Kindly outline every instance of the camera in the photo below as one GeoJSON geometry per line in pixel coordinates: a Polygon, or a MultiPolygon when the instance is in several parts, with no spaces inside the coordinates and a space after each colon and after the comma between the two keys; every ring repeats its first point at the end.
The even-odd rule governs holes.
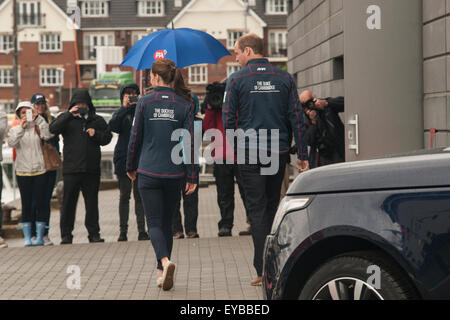
{"type": "Polygon", "coordinates": [[[211,106],[213,110],[218,110],[222,108],[226,84],[224,83],[216,82],[212,82],[214,83],[207,85],[206,90],[205,103],[210,105],[211,106]]]}
{"type": "Polygon", "coordinates": [[[79,106],[78,111],[80,115],[84,115],[88,114],[89,110],[88,107],[80,107],[79,106]]]}
{"type": "Polygon", "coordinates": [[[130,104],[137,104],[138,100],[138,96],[130,96],[129,100],[130,104]]]}
{"type": "Polygon", "coordinates": [[[305,110],[308,110],[323,111],[315,107],[315,100],[316,99],[312,98],[310,99],[304,103],[302,103],[302,105],[305,110]]]}

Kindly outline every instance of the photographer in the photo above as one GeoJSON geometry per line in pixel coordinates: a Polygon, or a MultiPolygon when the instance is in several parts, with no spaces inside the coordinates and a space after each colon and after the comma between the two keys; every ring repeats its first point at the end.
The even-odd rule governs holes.
{"type": "Polygon", "coordinates": [[[68,111],[63,112],[50,125],[50,133],[57,135],[61,134],[64,140],[63,155],[63,170],[64,192],[60,223],[61,233],[61,244],[71,244],[73,239],[72,233],[74,228],[77,205],[80,189],[84,197],[86,210],[85,225],[88,231],[88,238],[90,243],[105,242],[100,236],[98,197],[101,169],[100,171],[101,153],[100,146],[104,146],[110,143],[112,135],[108,126],[104,119],[96,113],[87,89],[77,89],[72,96],[68,111]]]}
{"type": "Polygon", "coordinates": [[[134,119],[136,107],[140,92],[139,87],[135,84],[127,84],[121,90],[120,95],[122,107],[114,113],[109,123],[111,131],[119,134],[118,140],[114,152],[114,161],[115,173],[118,179],[120,194],[119,207],[120,229],[120,233],[118,241],[127,241],[128,224],[130,204],[130,199],[132,188],[135,202],[135,210],[138,232],[138,241],[149,240],[148,232],[146,232],[144,210],[138,188],[138,178],[133,183],[127,175],[126,170],[126,166],[128,147],[132,125],[134,119]]]}
{"type": "MultiPolygon", "coordinates": [[[[214,82],[206,87],[207,93],[201,109],[205,114],[203,121],[203,130],[204,132],[210,129],[217,129],[221,131],[223,139],[222,141],[214,141],[217,147],[212,155],[215,161],[214,166],[214,175],[216,180],[217,196],[218,203],[221,215],[221,219],[218,224],[219,232],[218,237],[230,236],[233,227],[234,217],[234,205],[235,178],[238,185],[240,194],[245,206],[245,198],[243,189],[241,183],[234,153],[230,146],[227,142],[222,119],[222,106],[225,89],[225,83],[214,82]],[[226,164],[227,159],[236,163],[233,164],[226,164]]],[[[249,231],[243,231],[240,235],[248,234],[249,231]]]]}
{"type": "Polygon", "coordinates": [[[344,111],[344,98],[342,97],[321,99],[315,98],[312,91],[306,90],[300,96],[300,100],[303,106],[307,128],[308,143],[311,149],[309,154],[310,168],[313,168],[345,161],[344,125],[338,114],[344,111]]]}

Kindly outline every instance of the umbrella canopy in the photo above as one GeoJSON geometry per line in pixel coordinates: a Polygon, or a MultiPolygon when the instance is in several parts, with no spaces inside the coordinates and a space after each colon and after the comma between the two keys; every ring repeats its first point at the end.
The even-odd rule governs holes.
{"type": "Polygon", "coordinates": [[[181,28],[177,29],[167,29],[158,31],[146,36],[136,43],[130,50],[120,65],[127,66],[131,66],[137,70],[150,69],[153,63],[157,60],[165,58],[174,61],[175,65],[179,68],[202,63],[217,63],[223,56],[230,55],[229,51],[216,39],[207,33],[198,30],[186,28],[181,28]]]}

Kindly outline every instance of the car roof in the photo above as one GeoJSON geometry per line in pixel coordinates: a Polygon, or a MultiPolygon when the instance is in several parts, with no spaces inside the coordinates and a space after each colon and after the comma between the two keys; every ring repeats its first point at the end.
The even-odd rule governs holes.
{"type": "Polygon", "coordinates": [[[434,150],[426,150],[416,151],[406,154],[394,155],[379,159],[343,163],[326,166],[311,170],[301,174],[294,182],[288,190],[288,195],[365,191],[371,191],[391,189],[425,188],[446,186],[450,187],[450,148],[445,148],[434,150]]]}

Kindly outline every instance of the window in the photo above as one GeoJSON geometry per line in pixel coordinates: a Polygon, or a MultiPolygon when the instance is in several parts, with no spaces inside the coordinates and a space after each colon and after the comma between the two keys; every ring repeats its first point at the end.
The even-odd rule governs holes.
{"type": "Polygon", "coordinates": [[[274,57],[286,57],[287,55],[287,31],[272,31],[270,32],[269,33],[269,56],[274,57]]]}
{"type": "Polygon", "coordinates": [[[82,4],[81,8],[82,16],[85,17],[108,17],[109,5],[108,1],[83,1],[82,4]]]}
{"type": "Polygon", "coordinates": [[[193,66],[189,67],[189,83],[192,84],[205,84],[209,81],[207,75],[208,69],[207,65],[196,65],[198,66],[193,66]]]}
{"type": "Polygon", "coordinates": [[[61,38],[60,34],[44,33],[46,34],[41,34],[40,39],[40,44],[39,48],[40,52],[60,52],[62,51],[62,47],[61,38]]]}
{"type": "Polygon", "coordinates": [[[134,45],[140,40],[144,37],[148,35],[147,33],[134,33],[132,37],[132,45],[134,45]]]}
{"type": "Polygon", "coordinates": [[[287,0],[266,0],[266,13],[269,14],[287,14],[288,11],[287,0]]]}
{"type": "Polygon", "coordinates": [[[108,46],[114,46],[114,35],[112,34],[85,34],[84,39],[83,49],[84,53],[84,59],[89,60],[95,60],[96,58],[96,47],[101,46],[101,47],[108,46]]]}
{"type": "Polygon", "coordinates": [[[12,35],[4,34],[2,35],[0,35],[0,52],[7,52],[11,50],[13,50],[14,46],[13,40],[13,36],[12,35]]]}
{"type": "Polygon", "coordinates": [[[12,87],[14,83],[13,80],[13,69],[12,67],[9,67],[5,68],[1,68],[0,71],[0,86],[5,87],[12,87]]]}
{"type": "Polygon", "coordinates": [[[227,65],[227,78],[228,78],[234,73],[240,70],[241,70],[241,69],[240,65],[236,65],[232,64],[234,65],[227,65]]]}
{"type": "Polygon", "coordinates": [[[40,71],[40,86],[51,86],[49,87],[58,86],[62,86],[63,84],[63,69],[61,68],[41,68],[40,71]]]}
{"type": "Polygon", "coordinates": [[[233,49],[237,40],[244,35],[242,31],[228,31],[227,42],[227,48],[229,49],[233,49]]]}
{"type": "Polygon", "coordinates": [[[0,109],[2,109],[7,113],[14,113],[15,111],[14,105],[13,102],[0,102],[0,109]]]}
{"type": "Polygon", "coordinates": [[[162,0],[147,0],[143,1],[142,0],[138,1],[138,15],[141,16],[163,16],[164,14],[164,4],[162,0]]]}
{"type": "Polygon", "coordinates": [[[34,1],[21,1],[17,3],[19,15],[18,18],[18,26],[40,26],[43,24],[41,12],[41,6],[40,2],[34,1]]]}

